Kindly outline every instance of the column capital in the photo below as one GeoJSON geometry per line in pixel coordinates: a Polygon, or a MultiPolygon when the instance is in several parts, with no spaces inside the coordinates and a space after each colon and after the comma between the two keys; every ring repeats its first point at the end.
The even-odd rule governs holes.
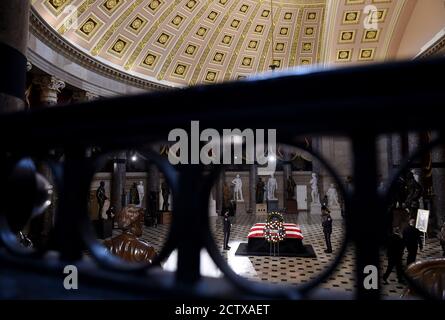
{"type": "Polygon", "coordinates": [[[93,101],[99,99],[99,96],[93,93],[87,91],[77,90],[78,91],[74,91],[73,94],[72,98],[74,102],[84,102],[93,101]]]}
{"type": "Polygon", "coordinates": [[[65,88],[66,83],[59,79],[54,76],[48,75],[39,75],[41,76],[37,76],[33,79],[33,83],[40,86],[41,90],[51,90],[60,93],[61,90],[65,88]]]}
{"type": "Polygon", "coordinates": [[[96,100],[100,98],[100,96],[90,92],[85,92],[85,96],[87,100],[88,101],[92,101],[96,100]]]}
{"type": "Polygon", "coordinates": [[[27,67],[27,72],[31,71],[32,67],[33,67],[32,63],[28,60],[27,59],[26,69],[27,67]]]}
{"type": "Polygon", "coordinates": [[[49,106],[58,104],[58,95],[61,91],[61,90],[65,88],[65,83],[59,79],[53,76],[49,75],[40,75],[33,78],[33,83],[39,86],[40,92],[40,103],[43,105],[47,105],[49,106]]]}

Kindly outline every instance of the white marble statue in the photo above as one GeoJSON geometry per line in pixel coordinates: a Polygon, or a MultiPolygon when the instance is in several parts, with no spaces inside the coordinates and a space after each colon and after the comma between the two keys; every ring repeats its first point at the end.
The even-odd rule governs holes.
{"type": "Polygon", "coordinates": [[[320,204],[320,199],[318,187],[318,179],[316,173],[312,173],[312,178],[310,181],[311,189],[311,193],[312,203],[315,204],[320,204]]]}
{"type": "Polygon", "coordinates": [[[277,190],[277,181],[272,173],[267,182],[267,200],[277,200],[275,193],[277,190]]]}
{"type": "Polygon", "coordinates": [[[137,184],[137,189],[139,197],[139,202],[138,207],[142,207],[144,195],[145,194],[143,182],[144,181],[140,181],[138,185],[137,184]]]}
{"type": "Polygon", "coordinates": [[[101,212],[101,217],[103,220],[107,220],[108,218],[108,216],[106,212],[107,212],[110,207],[111,203],[107,198],[104,202],[104,205],[101,212]]]}
{"type": "Polygon", "coordinates": [[[335,207],[339,207],[340,205],[338,199],[338,195],[337,191],[334,186],[334,184],[330,184],[330,186],[326,194],[328,198],[328,204],[329,208],[335,207]]]}
{"type": "Polygon", "coordinates": [[[242,181],[239,174],[237,174],[235,179],[232,180],[232,184],[234,184],[234,200],[239,201],[244,201],[242,191],[242,181]]]}

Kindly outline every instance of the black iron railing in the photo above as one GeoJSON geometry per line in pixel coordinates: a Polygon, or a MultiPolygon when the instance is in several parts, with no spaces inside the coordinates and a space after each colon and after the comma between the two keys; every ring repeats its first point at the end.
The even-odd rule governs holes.
{"type": "Polygon", "coordinates": [[[191,120],[199,120],[201,127],[221,130],[225,128],[277,129],[277,142],[294,145],[294,137],[302,135],[339,135],[349,138],[352,144],[353,188],[346,191],[335,170],[325,163],[345,195],[346,225],[346,244],[355,244],[357,299],[380,299],[380,289],[367,289],[363,286],[366,265],[380,266],[379,251],[387,225],[385,197],[377,193],[376,138],[380,135],[403,131],[433,130],[441,132],[445,116],[445,91],[441,79],[445,71],[445,59],[438,59],[309,72],[304,74],[197,87],[152,94],[103,100],[88,103],[0,116],[1,203],[30,201],[26,194],[8,197],[8,178],[16,161],[24,157],[48,160],[48,150],[62,150],[65,160],[51,163],[59,195],[54,232],[57,248],[51,252],[27,251],[18,245],[6,222],[4,210],[0,213],[0,270],[9,277],[0,277],[0,297],[15,298],[48,298],[81,297],[85,298],[198,297],[248,298],[256,297],[295,299],[311,295],[316,287],[331,274],[344,252],[344,247],[332,266],[315,281],[303,286],[290,288],[253,283],[241,278],[231,270],[219,253],[210,232],[208,216],[208,195],[219,170],[216,166],[210,175],[204,174],[206,167],[198,165],[182,165],[175,170],[166,160],[155,154],[146,153],[162,170],[172,189],[174,213],[170,233],[158,259],[165,259],[174,249],[178,249],[178,268],[176,273],[170,273],[146,266],[130,266],[108,255],[96,240],[87,215],[87,201],[91,180],[96,168],[95,160],[86,156],[86,150],[95,145],[106,151],[136,149],[142,145],[165,139],[172,128],[189,128],[191,120]],[[216,264],[227,277],[219,279],[202,278],[199,272],[201,248],[206,248],[216,264]],[[62,287],[63,267],[68,264],[78,264],[83,290],[67,291],[62,287]],[[94,258],[94,263],[79,260],[86,247],[94,258]],[[363,223],[371,216],[373,223],[363,223]]]}

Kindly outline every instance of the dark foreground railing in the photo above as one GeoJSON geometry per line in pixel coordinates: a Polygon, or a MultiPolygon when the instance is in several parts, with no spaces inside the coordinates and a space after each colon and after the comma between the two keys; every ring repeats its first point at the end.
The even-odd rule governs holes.
{"type": "MultiPolygon", "coordinates": [[[[178,249],[178,271],[172,274],[149,266],[129,266],[108,255],[96,240],[86,212],[91,179],[95,171],[94,159],[86,157],[86,150],[93,146],[109,151],[135,148],[165,139],[172,128],[189,128],[191,120],[199,120],[201,128],[242,128],[276,129],[278,142],[294,145],[293,138],[299,135],[339,135],[349,138],[352,143],[353,188],[345,191],[346,227],[346,244],[355,244],[357,299],[380,299],[380,289],[366,289],[364,268],[369,265],[380,267],[379,252],[387,226],[385,197],[377,193],[376,136],[395,132],[431,130],[441,132],[445,116],[445,91],[441,79],[445,71],[445,59],[311,72],[306,74],[191,88],[146,95],[126,97],[1,116],[0,121],[1,168],[0,209],[0,298],[142,298],[207,297],[238,298],[280,298],[293,299],[313,296],[313,289],[330,275],[340,259],[344,249],[331,267],[314,282],[299,287],[287,288],[253,283],[241,278],[230,269],[219,253],[210,233],[206,201],[219,168],[214,168],[214,174],[204,174],[205,167],[197,165],[182,165],[176,170],[164,159],[154,154],[147,154],[163,171],[172,189],[174,211],[170,234],[159,256],[159,261],[168,256],[174,249],[178,249]],[[4,206],[18,205],[17,214],[30,215],[32,190],[17,196],[8,194],[9,177],[17,161],[25,157],[48,160],[48,150],[62,150],[65,159],[51,164],[59,195],[54,232],[57,249],[49,253],[24,250],[18,245],[6,222],[4,206]],[[200,250],[206,248],[216,264],[227,277],[220,279],[202,278],[199,273],[200,250]],[[79,290],[65,290],[63,286],[63,268],[68,264],[76,264],[79,269],[79,290]],[[95,262],[79,261],[85,249],[89,251],[95,262]],[[371,216],[373,223],[364,223],[371,216]]],[[[17,176],[29,180],[29,171],[17,176]]],[[[331,169],[341,189],[343,184],[331,169]]]]}

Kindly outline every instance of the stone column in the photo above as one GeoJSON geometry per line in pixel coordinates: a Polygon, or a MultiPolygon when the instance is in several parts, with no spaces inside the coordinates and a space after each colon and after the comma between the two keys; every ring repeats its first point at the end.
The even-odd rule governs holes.
{"type": "Polygon", "coordinates": [[[2,59],[0,62],[0,68],[2,71],[0,82],[0,112],[4,113],[24,110],[25,104],[26,62],[26,54],[28,38],[30,1],[26,0],[0,0],[0,44],[2,55],[2,59]]]}
{"type": "MultiPolygon", "coordinates": [[[[421,145],[421,141],[419,133],[415,132],[413,133],[409,133],[408,136],[408,147],[410,157],[414,152],[416,152],[421,145]]],[[[419,159],[415,159],[416,161],[417,163],[419,159]]]]}
{"type": "Polygon", "coordinates": [[[113,166],[111,186],[111,205],[113,205],[116,210],[116,214],[120,212],[122,208],[122,197],[123,191],[125,187],[126,177],[126,153],[121,151],[113,160],[113,166]]]}
{"type": "Polygon", "coordinates": [[[249,170],[249,206],[248,213],[255,213],[256,211],[256,191],[255,193],[256,186],[257,168],[256,164],[251,164],[249,170]]]}
{"type": "Polygon", "coordinates": [[[392,156],[391,154],[392,160],[392,164],[393,168],[396,167],[400,166],[403,157],[402,150],[402,138],[400,134],[393,134],[392,136],[391,134],[391,139],[390,144],[391,142],[391,146],[392,156]]]}
{"type": "MultiPolygon", "coordinates": [[[[313,137],[312,140],[312,150],[316,153],[321,154],[321,138],[319,137],[313,137]]],[[[321,167],[319,161],[318,161],[314,159],[312,162],[312,172],[316,173],[318,177],[320,175],[321,167]]]]}
{"type": "Polygon", "coordinates": [[[41,75],[43,76],[38,76],[33,79],[34,84],[38,85],[40,89],[40,101],[42,106],[55,106],[58,102],[58,95],[63,88],[65,88],[65,83],[53,76],[49,75],[41,75]]]}
{"type": "Polygon", "coordinates": [[[155,200],[156,202],[155,210],[159,212],[159,201],[160,179],[160,172],[158,168],[155,164],[151,163],[148,164],[147,186],[147,197],[146,195],[147,203],[147,208],[151,208],[149,201],[150,198],[155,200]]]}
{"type": "Polygon", "coordinates": [[[287,191],[287,179],[292,173],[292,167],[290,163],[287,163],[283,164],[283,202],[284,206],[286,206],[287,198],[288,198],[287,191]]]}
{"type": "Polygon", "coordinates": [[[220,215],[222,214],[223,206],[223,199],[224,179],[224,175],[225,177],[224,169],[222,169],[217,181],[216,190],[216,197],[215,197],[217,209],[216,209],[218,214],[220,215]]]}
{"type": "MultiPolygon", "coordinates": [[[[47,241],[49,237],[50,231],[54,223],[56,217],[55,212],[55,207],[57,204],[57,196],[54,192],[51,197],[51,201],[52,203],[42,216],[33,219],[31,229],[31,235],[40,245],[44,245],[47,241]]],[[[40,91],[40,98],[39,102],[40,106],[51,106],[57,104],[59,92],[65,87],[65,83],[49,75],[41,75],[33,79],[33,83],[37,85],[40,91]]],[[[43,163],[37,163],[38,171],[54,186],[54,181],[52,173],[49,167],[43,163]]],[[[54,152],[51,149],[50,152],[54,152]]]]}
{"type": "MultiPolygon", "coordinates": [[[[429,230],[431,225],[433,229],[434,228],[438,228],[445,220],[445,145],[440,145],[432,149],[432,204],[431,213],[429,221],[429,230]]],[[[431,139],[434,140],[438,135],[434,132],[431,139]]]]}

